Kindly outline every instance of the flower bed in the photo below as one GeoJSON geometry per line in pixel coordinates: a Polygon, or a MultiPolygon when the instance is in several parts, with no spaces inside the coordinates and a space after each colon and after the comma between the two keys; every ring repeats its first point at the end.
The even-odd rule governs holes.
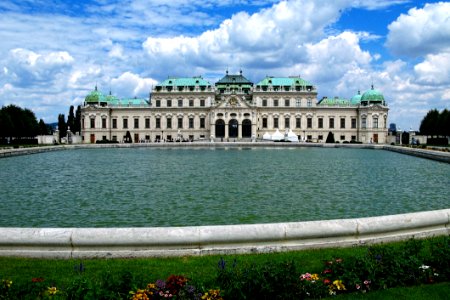
{"type": "Polygon", "coordinates": [[[378,245],[370,247],[358,248],[343,257],[333,257],[323,261],[321,266],[297,259],[273,260],[256,263],[247,256],[226,257],[219,260],[215,277],[205,285],[205,281],[182,275],[170,275],[166,279],[149,282],[139,276],[134,275],[132,271],[115,272],[108,269],[99,277],[90,277],[84,263],[76,264],[72,271],[77,274],[71,282],[63,284],[40,277],[31,277],[23,281],[11,279],[0,273],[0,299],[181,299],[204,299],[208,300],[229,299],[294,299],[321,298],[333,295],[349,293],[365,293],[395,287],[402,287],[450,281],[450,236],[424,240],[411,240],[398,244],[378,245]]]}

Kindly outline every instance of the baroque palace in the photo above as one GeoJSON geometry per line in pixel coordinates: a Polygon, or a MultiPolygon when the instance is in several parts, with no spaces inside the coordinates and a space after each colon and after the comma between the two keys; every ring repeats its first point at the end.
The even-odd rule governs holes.
{"type": "Polygon", "coordinates": [[[332,98],[325,97],[318,102],[316,86],[299,77],[267,77],[255,84],[241,74],[231,75],[227,71],[225,76],[213,85],[201,77],[183,78],[168,78],[154,87],[148,99],[134,98],[120,99],[112,95],[104,95],[96,88],[86,96],[82,111],[82,138],[84,143],[94,143],[98,141],[141,142],[214,140],[212,141],[252,141],[266,139],[279,140],[292,136],[295,140],[315,142],[324,142],[331,131],[336,142],[387,143],[387,124],[388,108],[382,93],[372,87],[363,93],[358,92],[352,99],[332,98]]]}

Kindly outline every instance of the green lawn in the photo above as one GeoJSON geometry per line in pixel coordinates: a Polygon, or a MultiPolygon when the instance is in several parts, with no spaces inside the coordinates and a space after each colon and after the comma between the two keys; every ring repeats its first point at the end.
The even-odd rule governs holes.
{"type": "MultiPolygon", "coordinates": [[[[92,287],[100,286],[104,289],[114,289],[114,286],[123,284],[123,293],[117,299],[129,297],[128,291],[146,287],[147,283],[154,282],[159,279],[165,280],[171,275],[182,275],[189,279],[192,284],[205,291],[214,288],[222,288],[217,280],[219,272],[218,262],[223,258],[229,271],[234,264],[245,270],[249,270],[255,274],[255,270],[263,270],[265,266],[272,266],[266,269],[282,277],[286,275],[283,270],[273,272],[273,266],[281,266],[287,262],[292,262],[295,266],[295,274],[290,278],[297,281],[301,273],[318,273],[323,279],[324,262],[338,258],[350,263],[352,269],[351,262],[366,256],[370,248],[366,246],[359,247],[310,250],[265,254],[256,254],[238,255],[164,258],[126,259],[99,259],[77,260],[46,259],[0,258],[0,280],[12,280],[10,291],[17,294],[19,290],[31,289],[35,284],[31,282],[37,279],[45,281],[38,283],[40,288],[46,289],[51,286],[56,286],[61,292],[61,299],[66,299],[63,295],[75,283],[79,285],[81,280],[92,287]]],[[[450,291],[450,283],[447,277],[438,277],[440,283],[430,284],[407,287],[408,283],[400,283],[400,287],[378,290],[372,290],[364,294],[353,293],[338,295],[333,298],[352,299],[447,299],[450,291]]],[[[421,265],[420,259],[431,257],[436,261],[436,250],[442,257],[442,262],[448,265],[450,236],[429,239],[417,243],[413,241],[389,244],[375,247],[386,247],[390,250],[382,250],[386,258],[386,265],[388,256],[409,251],[415,255],[417,249],[417,258],[406,263],[415,262],[421,265]]],[[[399,269],[404,268],[401,264],[405,261],[404,257],[398,260],[399,269]]],[[[386,287],[395,286],[388,281],[386,287]]],[[[396,276],[402,277],[400,269],[396,276]]],[[[392,261],[388,264],[398,264],[392,261]]]]}

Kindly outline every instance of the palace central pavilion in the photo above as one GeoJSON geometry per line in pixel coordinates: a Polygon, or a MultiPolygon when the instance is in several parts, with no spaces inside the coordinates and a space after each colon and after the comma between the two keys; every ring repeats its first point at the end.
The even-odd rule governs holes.
{"type": "Polygon", "coordinates": [[[241,74],[231,75],[227,71],[225,76],[213,85],[201,77],[181,78],[168,78],[155,86],[148,99],[136,98],[120,99],[112,95],[102,94],[97,88],[86,96],[82,112],[82,138],[85,143],[94,143],[98,141],[134,142],[183,141],[209,140],[220,141],[253,141],[277,135],[288,136],[293,135],[301,141],[324,142],[331,131],[335,140],[341,142],[386,143],[388,130],[387,125],[388,108],[382,92],[372,88],[349,99],[325,97],[318,102],[316,86],[299,77],[267,77],[255,84],[241,74]]]}

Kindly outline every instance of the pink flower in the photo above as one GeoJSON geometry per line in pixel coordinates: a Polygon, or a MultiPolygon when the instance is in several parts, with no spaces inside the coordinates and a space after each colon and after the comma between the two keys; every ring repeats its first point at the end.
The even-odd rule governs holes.
{"type": "Polygon", "coordinates": [[[366,280],[364,282],[365,285],[369,285],[371,282],[372,281],[366,280]]]}
{"type": "Polygon", "coordinates": [[[356,284],[355,286],[358,291],[361,287],[359,284],[356,284]]]}

